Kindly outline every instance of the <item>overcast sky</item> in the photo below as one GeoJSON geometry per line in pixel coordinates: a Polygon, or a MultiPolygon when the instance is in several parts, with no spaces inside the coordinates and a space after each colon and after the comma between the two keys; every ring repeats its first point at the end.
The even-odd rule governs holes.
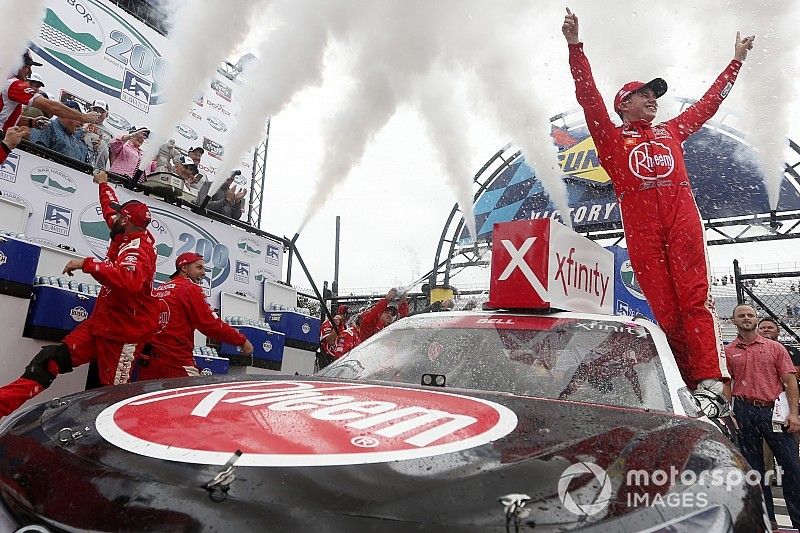
{"type": "MultiPolygon", "coordinates": [[[[368,144],[363,157],[344,182],[328,193],[327,203],[317,211],[300,236],[298,247],[318,284],[333,277],[335,215],[341,215],[341,288],[387,287],[407,284],[432,268],[437,242],[456,197],[444,176],[445,172],[421,115],[413,104],[401,104],[390,120],[368,144]]],[[[608,103],[622,82],[662,75],[671,85],[657,118],[662,120],[673,117],[669,96],[699,97],[732,57],[735,31],[754,32],[753,13],[731,13],[731,1],[712,14],[717,26],[707,24],[698,9],[663,11],[648,8],[640,13],[641,2],[613,2],[601,9],[586,1],[569,3],[581,18],[581,34],[600,89],[608,103]],[[606,32],[609,27],[626,30],[606,32]]],[[[270,232],[291,237],[299,227],[318,174],[324,151],[323,132],[338,108],[346,104],[359,73],[352,71],[351,47],[336,42],[327,50],[322,84],[299,91],[288,107],[272,119],[267,165],[262,226],[270,232]]],[[[529,49],[518,49],[520,63],[535,55],[543,64],[541,75],[529,77],[530,86],[546,93],[549,116],[577,107],[567,62],[567,49],[560,31],[562,6],[545,11],[532,29],[529,49]]],[[[466,104],[464,116],[467,127],[452,134],[462,135],[469,149],[462,154],[473,174],[509,139],[490,112],[466,104]]],[[[746,263],[800,262],[800,245],[784,243],[710,247],[712,267],[727,267],[735,257],[746,263]]],[[[749,107],[745,85],[752,82],[750,67],[785,69],[788,65],[770,65],[770,51],[759,47],[759,39],[725,105],[738,110],[749,107]]],[[[467,102],[456,80],[450,89],[454,99],[467,102]]],[[[299,267],[291,280],[299,286],[307,286],[299,267]]],[[[795,119],[788,135],[798,141],[800,130],[795,119]]],[[[792,107],[797,111],[797,97],[792,98],[792,107]]],[[[766,2],[771,8],[782,3],[766,2]]]]}

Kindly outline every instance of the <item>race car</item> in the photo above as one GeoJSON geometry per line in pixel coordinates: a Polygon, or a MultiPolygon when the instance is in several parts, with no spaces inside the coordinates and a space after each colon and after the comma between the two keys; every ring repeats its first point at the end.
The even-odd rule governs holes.
{"type": "Polygon", "coordinates": [[[677,368],[668,354],[663,333],[648,321],[579,313],[527,314],[507,312],[431,313],[400,320],[315,376],[208,377],[135,383],[86,392],[14,413],[0,427],[0,496],[3,513],[0,529],[11,531],[33,523],[45,531],[421,531],[561,531],[565,530],[630,531],[768,531],[760,486],[741,482],[746,465],[734,446],[712,424],[698,420],[687,392],[681,390],[677,368]]]}
{"type": "Polygon", "coordinates": [[[580,311],[553,311],[554,306],[610,308],[605,296],[612,293],[605,256],[569,237],[563,250],[556,235],[531,234],[538,222],[516,235],[495,230],[507,252],[493,271],[488,311],[421,314],[392,324],[314,376],[250,375],[156,380],[93,390],[17,411],[0,424],[0,530],[77,531],[580,531],[756,532],[769,530],[761,486],[734,445],[709,420],[704,420],[683,384],[663,332],[648,320],[580,311]],[[553,267],[525,256],[541,237],[555,253],[553,267]]]}

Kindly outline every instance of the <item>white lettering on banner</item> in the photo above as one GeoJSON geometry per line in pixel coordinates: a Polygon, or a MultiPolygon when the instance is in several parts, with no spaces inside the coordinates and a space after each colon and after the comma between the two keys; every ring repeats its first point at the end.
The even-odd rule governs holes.
{"type": "Polygon", "coordinates": [[[136,405],[162,402],[179,397],[196,395],[201,397],[190,414],[195,416],[207,418],[220,402],[236,403],[250,407],[266,406],[270,411],[308,411],[311,418],[328,421],[351,420],[345,426],[357,429],[374,429],[372,433],[386,437],[395,437],[406,434],[405,442],[418,447],[427,446],[477,422],[475,417],[420,407],[400,407],[395,403],[383,401],[355,401],[351,396],[324,394],[328,391],[341,391],[349,389],[368,388],[372,385],[350,385],[330,387],[319,387],[312,383],[275,381],[262,384],[255,383],[239,384],[213,390],[196,390],[163,395],[130,403],[136,405]],[[231,394],[253,393],[243,396],[229,397],[231,394]]]}
{"type": "Polygon", "coordinates": [[[579,262],[572,258],[577,248],[571,247],[568,254],[563,256],[560,253],[556,252],[558,267],[554,280],[558,281],[560,277],[565,297],[570,295],[569,287],[574,288],[596,296],[600,297],[600,306],[603,307],[610,279],[610,275],[604,275],[599,268],[599,263],[595,262],[594,267],[579,262]],[[566,264],[566,275],[563,269],[566,264]]]}
{"type": "MultiPolygon", "coordinates": [[[[570,217],[577,223],[584,221],[583,216],[587,209],[589,209],[588,215],[586,215],[585,222],[592,222],[599,221],[602,215],[603,220],[608,220],[610,216],[617,204],[616,202],[609,202],[604,204],[593,204],[591,207],[583,206],[576,208],[569,208],[570,217]],[[573,210],[575,213],[573,217],[573,210]]],[[[552,219],[561,218],[561,213],[557,210],[551,211],[542,211],[532,212],[530,218],[533,219],[539,219],[548,218],[552,219]]]]}
{"type": "Polygon", "coordinates": [[[498,278],[499,281],[506,281],[518,267],[532,287],[540,296],[545,297],[548,293],[525,260],[524,256],[532,246],[537,237],[529,237],[523,243],[519,249],[516,249],[512,241],[503,239],[501,242],[510,255],[510,260],[504,271],[498,278]]]}

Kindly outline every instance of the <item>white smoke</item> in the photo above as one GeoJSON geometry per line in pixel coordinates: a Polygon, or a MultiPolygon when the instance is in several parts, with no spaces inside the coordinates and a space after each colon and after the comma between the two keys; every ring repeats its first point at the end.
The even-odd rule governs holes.
{"type": "Polygon", "coordinates": [[[197,1],[189,5],[183,0],[174,0],[167,10],[172,16],[173,25],[168,38],[172,47],[169,54],[170,61],[164,84],[165,103],[154,117],[154,122],[146,125],[151,131],[149,142],[145,145],[141,163],[145,169],[157,153],[160,146],[170,134],[175,124],[190,113],[195,95],[202,93],[218,67],[247,35],[251,23],[256,17],[256,9],[266,7],[266,0],[239,0],[233,9],[231,3],[212,0],[197,1]]]}
{"type": "Polygon", "coordinates": [[[451,85],[453,73],[449,75],[438,69],[420,83],[420,92],[418,96],[419,111],[425,119],[428,131],[442,158],[443,171],[448,182],[454,193],[470,236],[474,240],[477,236],[473,205],[472,176],[476,170],[470,167],[469,146],[464,134],[468,128],[465,118],[465,110],[454,97],[451,85]],[[462,132],[462,134],[452,134],[455,132],[462,132]]]}
{"type": "Polygon", "coordinates": [[[324,56],[328,41],[327,25],[336,17],[337,12],[330,3],[321,4],[315,0],[297,0],[289,3],[278,3],[268,13],[278,27],[262,39],[255,53],[257,60],[246,69],[245,83],[240,94],[239,102],[247,106],[246,112],[240,112],[236,126],[227,139],[224,159],[218,171],[217,178],[210,188],[210,194],[214,194],[237,166],[249,148],[260,138],[268,118],[279,113],[298,91],[321,82],[324,56]]]}
{"type": "MultiPolygon", "coordinates": [[[[509,13],[522,13],[531,8],[524,0],[507,0],[491,4],[478,0],[461,1],[446,0],[433,3],[402,3],[387,1],[372,2],[351,8],[347,33],[341,35],[336,28],[328,28],[332,37],[346,46],[354,58],[352,69],[357,75],[346,105],[331,117],[326,126],[323,144],[325,148],[319,179],[303,218],[301,229],[361,159],[369,142],[394,114],[400,105],[415,102],[427,124],[431,139],[447,168],[445,172],[473,237],[475,229],[471,208],[473,169],[466,169],[464,161],[469,159],[465,133],[452,119],[460,113],[488,112],[494,114],[501,129],[518,143],[536,166],[546,189],[560,209],[566,209],[566,196],[549,134],[548,114],[532,92],[534,80],[517,71],[515,64],[523,62],[529,53],[526,38],[532,33],[541,33],[543,27],[531,28],[545,23],[534,17],[509,23],[509,13]],[[459,108],[446,97],[452,89],[454,79],[472,80],[474,92],[482,94],[481,103],[472,110],[459,108]],[[443,86],[433,92],[431,82],[435,77],[444,78],[443,86]],[[502,94],[487,94],[489,86],[502,94]],[[472,76],[460,77],[462,71],[470,72],[472,76]]],[[[555,21],[556,32],[561,23],[555,21]]]]}
{"type": "MultiPolygon", "coordinates": [[[[747,134],[747,141],[754,149],[758,158],[758,163],[767,192],[771,210],[777,209],[781,186],[784,176],[784,160],[793,102],[796,98],[798,86],[796,82],[799,44],[796,35],[796,24],[800,17],[799,3],[774,0],[765,0],[756,4],[740,0],[732,2],[732,12],[741,14],[740,27],[743,36],[755,34],[756,38],[753,49],[744,63],[735,90],[740,90],[745,106],[742,126],[747,134]]],[[[731,47],[734,40],[730,34],[731,47]]]]}
{"type": "Polygon", "coordinates": [[[26,50],[32,37],[37,35],[43,18],[46,0],[31,0],[23,4],[15,0],[4,0],[0,5],[0,10],[6,15],[7,20],[0,35],[0,71],[4,74],[16,74],[22,63],[22,55],[26,50]]]}

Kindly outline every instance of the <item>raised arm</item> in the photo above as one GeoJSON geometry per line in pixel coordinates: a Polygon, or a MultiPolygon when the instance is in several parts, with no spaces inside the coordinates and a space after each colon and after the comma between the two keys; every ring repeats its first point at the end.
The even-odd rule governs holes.
{"type": "Polygon", "coordinates": [[[746,59],[748,51],[752,49],[755,36],[742,38],[737,31],[734,57],[713,83],[703,97],[675,118],[667,122],[678,133],[680,142],[685,141],[688,137],[700,129],[718,110],[722,102],[730,92],[737,77],[743,60],[746,59]]]}
{"type": "Polygon", "coordinates": [[[576,87],[576,97],[584,112],[588,128],[602,157],[610,152],[611,133],[614,129],[613,123],[608,115],[603,99],[595,83],[588,60],[583,51],[583,45],[579,38],[579,25],[577,16],[568,7],[562,28],[562,32],[569,46],[569,60],[571,71],[576,87]]]}

